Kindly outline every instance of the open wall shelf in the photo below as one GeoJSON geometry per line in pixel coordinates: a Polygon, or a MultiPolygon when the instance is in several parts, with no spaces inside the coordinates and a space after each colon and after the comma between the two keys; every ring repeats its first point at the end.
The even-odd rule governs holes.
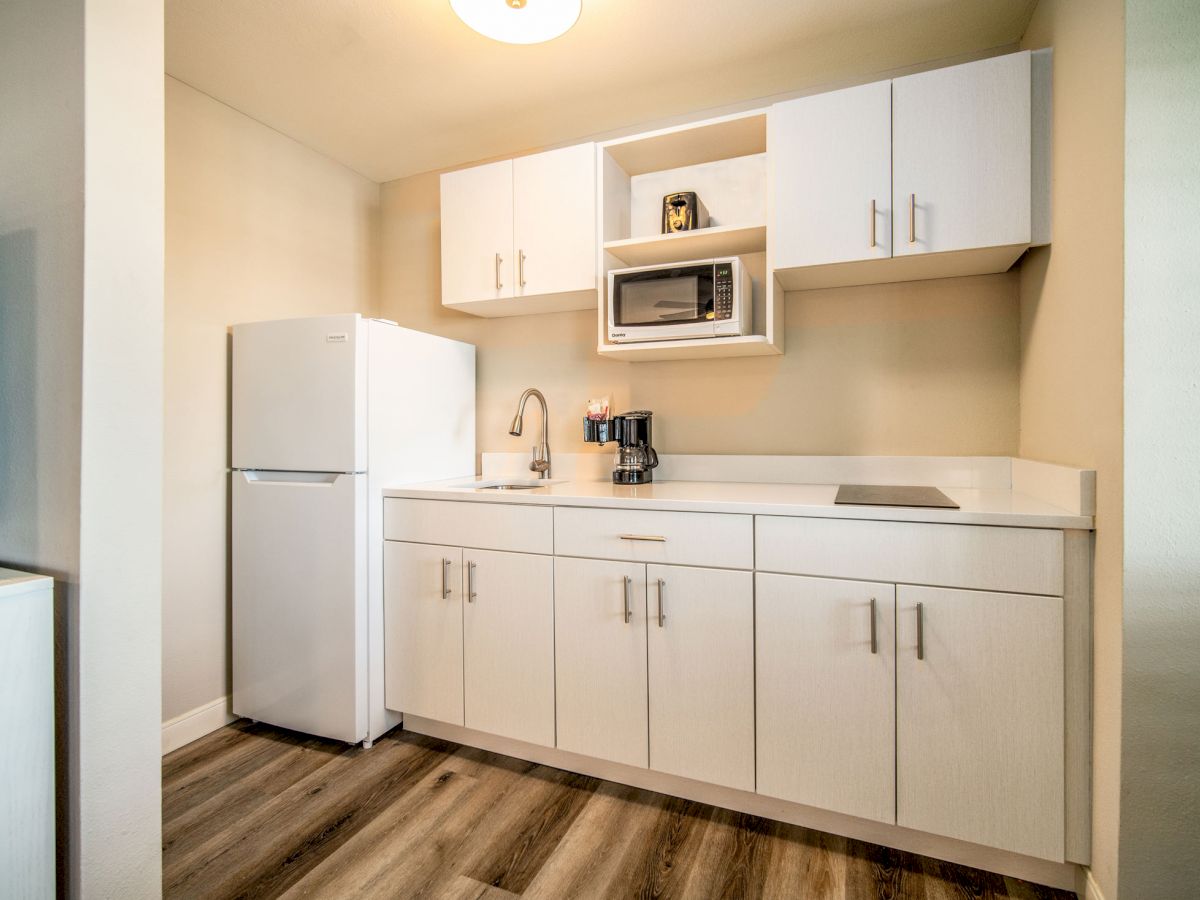
{"type": "Polygon", "coordinates": [[[602,300],[598,310],[598,350],[603,356],[631,361],[782,354],[783,350],[782,296],[766,262],[769,245],[767,223],[767,111],[762,109],[623,138],[598,145],[598,224],[601,238],[598,256],[602,300]],[[607,273],[614,269],[716,258],[735,255],[745,258],[753,280],[754,334],[738,337],[617,344],[607,343],[607,273]],[[710,227],[674,234],[661,234],[662,197],[678,191],[695,191],[710,215],[710,227]]]}

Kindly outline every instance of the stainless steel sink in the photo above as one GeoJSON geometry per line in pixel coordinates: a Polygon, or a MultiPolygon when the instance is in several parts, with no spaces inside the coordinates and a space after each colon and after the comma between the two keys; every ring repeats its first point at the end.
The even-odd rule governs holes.
{"type": "Polygon", "coordinates": [[[455,485],[454,487],[460,489],[467,489],[479,491],[514,491],[531,490],[548,487],[562,482],[549,479],[514,479],[509,481],[495,480],[484,480],[455,485]]]}

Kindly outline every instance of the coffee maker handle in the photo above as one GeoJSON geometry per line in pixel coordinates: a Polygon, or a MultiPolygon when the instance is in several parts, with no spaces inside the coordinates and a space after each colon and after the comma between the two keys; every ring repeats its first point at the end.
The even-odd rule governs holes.
{"type": "Polygon", "coordinates": [[[647,448],[649,460],[647,467],[651,469],[656,468],[659,464],[657,453],[653,448],[647,448]]]}

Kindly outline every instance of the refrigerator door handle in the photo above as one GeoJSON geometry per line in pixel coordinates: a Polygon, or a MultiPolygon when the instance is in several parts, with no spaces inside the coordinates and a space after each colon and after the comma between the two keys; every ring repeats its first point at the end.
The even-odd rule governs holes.
{"type": "Polygon", "coordinates": [[[287,484],[317,486],[333,486],[346,473],[304,472],[253,470],[238,470],[248,484],[287,484]]]}

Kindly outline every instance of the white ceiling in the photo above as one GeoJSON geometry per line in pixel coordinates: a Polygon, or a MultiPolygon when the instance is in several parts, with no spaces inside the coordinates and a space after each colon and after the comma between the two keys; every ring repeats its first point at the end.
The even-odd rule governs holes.
{"type": "Polygon", "coordinates": [[[377,181],[561,143],[648,122],[1010,44],[1021,37],[1037,0],[585,0],[579,24],[560,39],[534,46],[504,45],[479,36],[456,18],[447,0],[166,0],[167,71],[171,75],[377,181]]]}

